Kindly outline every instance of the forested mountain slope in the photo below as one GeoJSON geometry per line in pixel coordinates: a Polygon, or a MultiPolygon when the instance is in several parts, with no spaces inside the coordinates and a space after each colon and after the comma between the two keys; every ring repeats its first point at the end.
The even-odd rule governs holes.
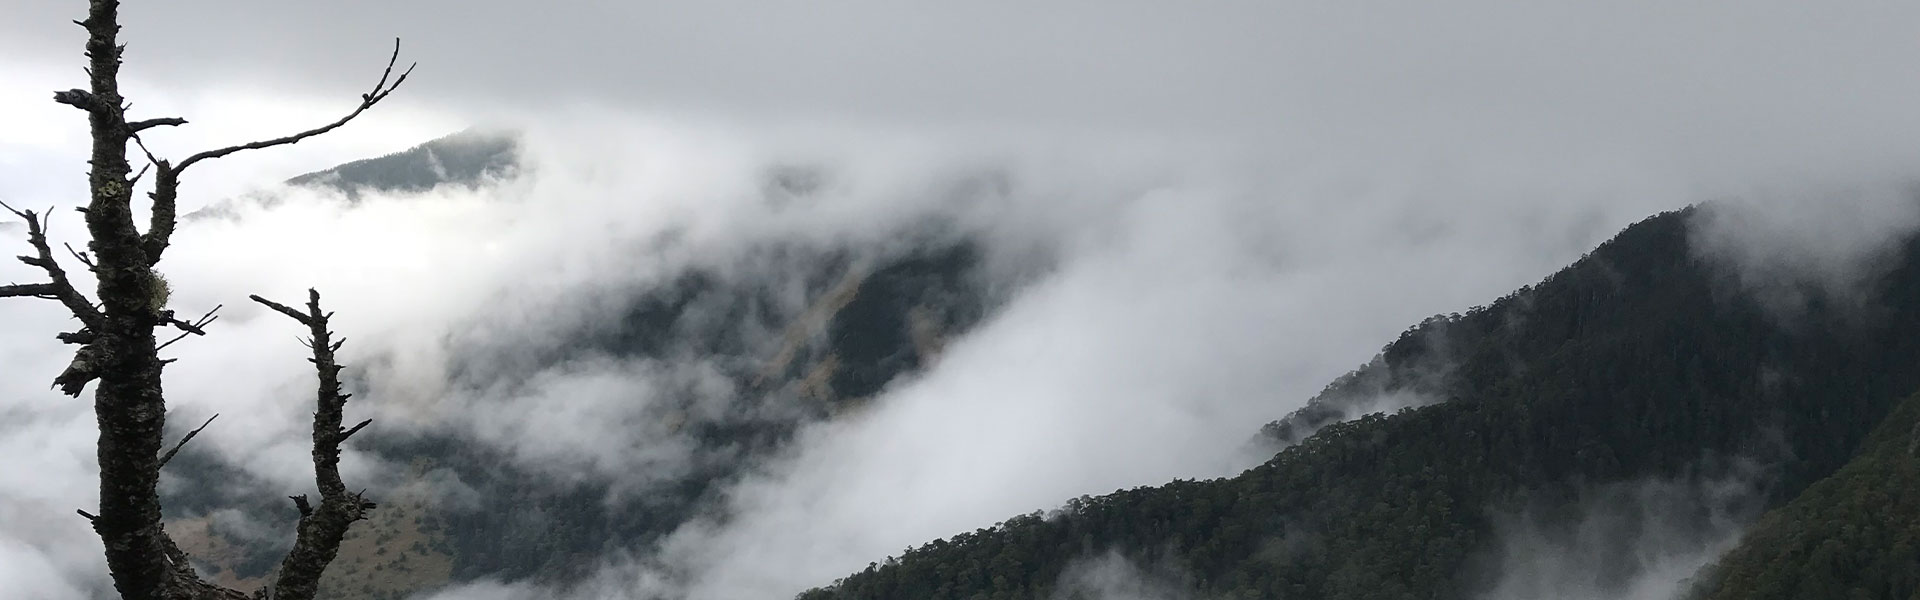
{"type": "Polygon", "coordinates": [[[1875,430],[1856,458],[1832,476],[1815,484],[1793,501],[1769,513],[1746,535],[1741,544],[1702,574],[1695,598],[1752,600],[1814,598],[1877,598],[1906,599],[1920,597],[1920,395],[1908,398],[1875,430]]]}
{"type": "MultiPolygon", "coordinates": [[[[574,364],[656,365],[659,390],[631,389],[632,402],[685,456],[684,469],[667,469],[642,493],[616,489],[609,477],[567,477],[516,455],[512,448],[471,439],[475,433],[455,425],[420,430],[381,429],[356,436],[360,451],[403,467],[399,483],[382,491],[380,512],[350,532],[340,560],[325,574],[324,589],[339,598],[399,598],[452,582],[485,578],[560,581],[587,576],[610,552],[643,548],[695,518],[722,518],[720,492],[749,467],[784,448],[799,428],[857,408],[896,378],[921,370],[938,357],[946,341],[969,330],[997,307],[1006,292],[984,275],[981,242],[933,223],[900,234],[885,248],[769,240],[755,245],[741,264],[689,264],[636,288],[612,292],[608,314],[556,331],[553,344],[479,337],[449,340],[448,393],[471,398],[502,392],[574,364]],[[725,394],[701,391],[721,380],[725,394]]],[[[179,483],[169,487],[170,529],[213,577],[243,587],[276,565],[244,558],[277,555],[265,548],[288,540],[246,532],[245,521],[274,522],[287,507],[238,483],[249,475],[192,448],[177,459],[179,483]]],[[[513,137],[465,132],[392,155],[348,164],[291,180],[291,185],[326,186],[353,197],[374,192],[399,197],[445,185],[472,185],[519,173],[513,137]]],[[[768,173],[767,194],[787,200],[813,192],[799,170],[768,173]]],[[[215,210],[202,217],[244,218],[215,210]]],[[[251,198],[269,208],[281,198],[251,198]]],[[[609,451],[643,454],[645,449],[623,448],[609,451]]]]}
{"type": "Polygon", "coordinates": [[[455,579],[500,578],[555,580],[584,576],[608,549],[640,547],[698,516],[716,516],[723,486],[751,465],[784,448],[800,427],[855,408],[895,378],[918,370],[937,357],[942,338],[968,330],[992,307],[989,296],[971,276],[977,260],[970,244],[932,246],[863,267],[843,258],[801,255],[788,267],[815,275],[808,310],[795,314],[776,310],[774,299],[759,297],[753,282],[730,282],[710,273],[691,271],[634,299],[616,323],[594,323],[554,355],[512,356],[513,367],[477,351],[466,369],[469,390],[535,376],[540,368],[585,359],[665,360],[686,352],[709,362],[734,387],[725,398],[704,397],[694,389],[676,392],[646,417],[670,424],[675,436],[691,440],[691,467],[642,494],[620,494],[607,481],[568,481],[528,468],[502,451],[449,434],[374,438],[372,451],[395,460],[427,460],[478,491],[477,505],[437,511],[455,579]],[[755,329],[785,331],[773,348],[752,342],[755,329]]]}
{"type": "MultiPolygon", "coordinates": [[[[1648,218],[1541,283],[1464,314],[1430,319],[1404,334],[1368,366],[1328,387],[1307,409],[1265,431],[1286,442],[1317,432],[1239,477],[1180,482],[1076,499],[1052,514],[1037,513],[912,549],[802,598],[1050,598],[1071,566],[1111,552],[1178,576],[1178,585],[1207,598],[1469,598],[1489,591],[1500,578],[1499,516],[1523,511],[1548,525],[1577,521],[1588,491],[1637,481],[1744,482],[1733,498],[1750,498],[1754,509],[1782,504],[1845,463],[1890,407],[1920,382],[1920,247],[1905,241],[1888,272],[1871,282],[1861,301],[1840,302],[1811,291],[1803,311],[1770,310],[1741,288],[1734,274],[1703,258],[1692,233],[1703,212],[1696,207],[1648,218]],[[1441,402],[1386,415],[1328,424],[1383,395],[1422,395],[1441,402]]],[[[1649,566],[1625,551],[1593,565],[1595,592],[1624,587],[1649,566]]],[[[1708,528],[1724,512],[1704,499],[1664,519],[1664,526],[1708,528]]]]}

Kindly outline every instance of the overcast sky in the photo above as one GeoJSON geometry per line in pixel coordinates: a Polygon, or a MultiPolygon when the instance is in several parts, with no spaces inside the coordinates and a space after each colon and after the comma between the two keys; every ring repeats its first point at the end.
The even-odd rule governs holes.
{"type": "MultiPolygon", "coordinates": [[[[336,135],[197,168],[182,203],[194,207],[337,163],[392,152],[474,124],[524,128],[537,177],[482,193],[444,192],[347,211],[312,202],[186,233],[166,265],[184,303],[229,304],[219,343],[185,344],[168,380],[178,407],[227,415],[201,439],[261,477],[298,480],[303,450],[278,438],[300,427],[301,407],[261,399],[286,395],[303,374],[285,324],[259,318],[234,299],[256,292],[287,298],[314,284],[334,297],[356,359],[386,351],[411,357],[389,388],[433,393],[447,333],[507,301],[554,310],[684,265],[685,257],[633,255],[632,242],[676,226],[716,264],[770,238],[872,243],[919,217],[951,213],[931,193],[969,171],[1006,173],[1012,190],[969,215],[981,236],[1059,250],[1058,264],[925,375],[888,392],[866,416],[808,430],[800,447],[727,495],[738,521],[682,530],[663,560],[687,578],[661,585],[653,571],[609,559],[610,586],[705,598],[773,597],[827,581],[903,547],[1115,487],[1233,472],[1240,442],[1428,314],[1464,310],[1541,278],[1639,217],[1709,199],[1762,200],[1770,216],[1716,221],[1711,248],[1741,271],[1851,285],[1858,269],[1920,219],[1903,189],[1920,160],[1920,3],[1890,2],[1102,2],[536,2],[361,0],[303,3],[177,0],[124,7],[125,87],[136,117],[183,116],[194,124],[147,136],[164,156],[290,132],[337,118],[377,77],[395,36],[420,69],[392,99],[336,135]],[[750,196],[764,167],[796,158],[843,174],[827,198],[805,209],[773,214],[750,196]],[[307,250],[340,239],[367,240],[322,257],[307,250]]],[[[91,417],[86,406],[42,389],[66,360],[51,339],[58,308],[13,299],[0,305],[0,364],[27,375],[0,380],[0,580],[35,574],[49,597],[97,584],[98,550],[70,509],[91,504],[91,417]]],[[[0,198],[30,207],[70,205],[83,196],[84,118],[49,93],[83,85],[79,1],[11,0],[0,14],[0,198]]],[[[527,460],[649,445],[644,432],[604,431],[650,382],[633,364],[554,373],[519,396],[492,399],[506,420],[560,396],[578,401],[579,432],[527,460]]],[[[522,314],[512,334],[532,336],[557,326],[522,314]]],[[[0,280],[33,278],[9,263],[0,280]]],[[[492,593],[542,595],[510,585],[492,593]]],[[[80,229],[64,217],[56,238],[80,229]]]]}
{"type": "MultiPolygon", "coordinates": [[[[393,36],[407,39],[406,58],[424,63],[411,88],[380,116],[398,146],[417,132],[517,112],[549,112],[578,102],[801,123],[838,119],[917,127],[1040,131],[1086,130],[1251,137],[1272,144],[1367,152],[1464,144],[1527,152],[1613,149],[1693,165],[1688,168],[1853,169],[1906,165],[1920,120],[1911,110],[1920,94],[1920,6],[1902,2],[1501,2],[1147,2],[1142,0],[907,4],[877,1],[757,2],[505,2],[440,0],[298,3],[182,0],[126,6],[127,78],[156,88],[164,98],[135,98],[136,111],[179,107],[189,117],[278,132],[292,110],[347,105],[375,77],[393,36]]],[[[5,82],[0,108],[57,116],[47,91],[79,84],[79,2],[14,0],[0,26],[5,82]]],[[[78,122],[67,114],[13,125],[32,130],[78,122]]]]}

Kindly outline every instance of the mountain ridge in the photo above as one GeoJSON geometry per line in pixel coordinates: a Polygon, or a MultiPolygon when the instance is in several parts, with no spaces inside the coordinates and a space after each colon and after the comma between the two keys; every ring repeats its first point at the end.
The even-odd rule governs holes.
{"type": "MultiPolygon", "coordinates": [[[[1763,506],[1778,506],[1841,466],[1894,402],[1920,385],[1920,348],[1898,333],[1920,327],[1920,245],[1902,244],[1903,264],[1875,283],[1876,299],[1886,304],[1871,329],[1818,307],[1790,327],[1732,287],[1736,283],[1693,250],[1692,226],[1699,207],[1651,217],[1628,228],[1566,269],[1466,314],[1428,319],[1388,346],[1373,366],[1337,381],[1304,409],[1264,429],[1269,435],[1302,439],[1264,464],[1232,478],[1176,482],[1072,500],[1054,513],[1015,517],[1000,525],[929,542],[800,598],[886,598],[1049,597],[1073,558],[1118,551],[1132,559],[1175,566],[1206,597],[1468,598],[1489,591],[1496,582],[1486,562],[1498,539],[1492,514],[1524,505],[1548,512],[1576,510],[1583,485],[1662,478],[1716,479],[1742,460],[1768,463],[1776,476],[1745,491],[1763,506]],[[1340,422],[1363,388],[1443,397],[1443,402],[1340,422]],[[1434,379],[1423,362],[1438,357],[1449,366],[1445,377],[1434,379]],[[1275,542],[1294,548],[1278,554],[1266,549],[1275,542]]],[[[1594,585],[1625,586],[1639,568],[1626,563],[1594,585]]]]}

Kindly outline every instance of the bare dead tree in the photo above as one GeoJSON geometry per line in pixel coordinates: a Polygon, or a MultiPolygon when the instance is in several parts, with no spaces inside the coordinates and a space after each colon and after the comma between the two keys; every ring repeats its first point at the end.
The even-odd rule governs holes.
{"type": "MultiPolygon", "coordinates": [[[[72,363],[54,379],[54,387],[75,398],[97,380],[94,405],[99,429],[100,503],[97,515],[81,510],[103,542],[112,583],[124,599],[135,600],[240,599],[248,595],[203,581],[165,530],[157,487],[161,467],[206,425],[190,433],[163,455],[161,451],[167,409],[160,376],[167,362],[159,357],[155,329],[172,328],[185,335],[204,335],[218,308],[188,322],[166,307],[169,292],[164,278],[155,270],[175,231],[180,175],[193,165],[239,152],[292,144],[339,128],[380,102],[405,81],[411,67],[395,76],[399,40],[380,79],[351,112],[332,123],[286,136],[198,152],[177,163],[156,157],[139,138],[142,132],[156,127],[185,125],[187,120],[175,116],[131,121],[117,82],[124,46],[119,43],[118,0],[90,0],[87,19],[74,22],[86,29],[89,88],[55,92],[55,101],[87,112],[91,138],[88,202],[81,208],[90,238],[87,252],[67,251],[97,277],[97,303],[74,286],[46,238],[47,215],[0,205],[26,222],[31,253],[18,259],[45,272],[46,282],[0,286],[0,297],[28,297],[59,301],[79,323],[75,330],[56,335],[61,342],[78,346],[72,363]],[[149,168],[154,174],[149,221],[143,233],[135,222],[131,196],[149,168]],[[137,145],[148,164],[134,174],[128,159],[130,143],[137,145]]],[[[313,424],[312,455],[320,502],[315,508],[304,495],[290,496],[300,514],[296,541],[271,582],[251,597],[290,600],[313,599],[322,573],[335,556],[348,527],[375,507],[358,493],[348,493],[337,469],[342,443],[370,422],[341,429],[347,395],[340,392],[338,350],[316,292],[311,292],[304,312],[254,296],[254,300],[307,326],[319,383],[313,424]]]]}

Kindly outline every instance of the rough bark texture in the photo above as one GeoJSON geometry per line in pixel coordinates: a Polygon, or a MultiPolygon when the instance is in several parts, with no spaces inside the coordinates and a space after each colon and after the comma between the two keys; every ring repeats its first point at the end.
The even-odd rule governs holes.
{"type": "Polygon", "coordinates": [[[155,347],[156,312],[147,300],[154,279],[133,222],[126,144],[128,137],[121,112],[124,102],[116,84],[123,48],[118,42],[118,1],[93,0],[83,26],[87,29],[90,91],[69,91],[56,99],[86,110],[92,136],[89,178],[90,199],[85,212],[104,319],[96,329],[91,372],[99,380],[95,392],[95,409],[99,431],[97,454],[100,470],[100,510],[92,525],[104,543],[108,566],[116,589],[127,599],[161,598],[175,588],[163,534],[157,488],[165,406],[161,390],[161,367],[155,347]]]}
{"type": "MultiPolygon", "coordinates": [[[[379,82],[348,115],[332,123],[288,136],[195,153],[177,166],[148,152],[138,133],[154,127],[185,125],[185,119],[166,117],[129,122],[117,80],[124,48],[119,43],[118,1],[90,0],[87,19],[75,22],[87,30],[88,88],[55,92],[54,101],[86,111],[91,135],[89,197],[82,211],[90,239],[87,254],[67,249],[96,275],[98,306],[72,285],[45,236],[46,215],[4,207],[27,222],[32,253],[18,259],[47,273],[48,282],[0,285],[0,298],[22,297],[58,300],[80,321],[80,329],[56,336],[64,343],[80,346],[71,365],[54,380],[55,388],[76,397],[94,381],[100,487],[98,515],[81,510],[103,542],[111,581],[122,597],[129,600],[238,599],[247,595],[199,579],[185,554],[165,533],[157,487],[161,466],[200,429],[162,456],[166,407],[160,380],[165,361],[158,356],[155,328],[172,326],[187,335],[205,335],[204,327],[215,318],[211,311],[196,322],[181,321],[166,306],[165,281],[154,270],[174,233],[179,176],[190,165],[242,151],[295,143],[340,127],[389,95],[407,77],[405,71],[389,85],[399,45],[379,82]],[[142,173],[130,175],[128,143],[138,143],[156,174],[147,232],[137,229],[131,199],[142,173]]],[[[342,442],[367,422],[341,430],[346,395],[341,394],[335,350],[317,292],[312,292],[305,313],[260,300],[310,326],[319,386],[313,436],[313,461],[322,503],[315,511],[301,495],[295,499],[301,514],[296,543],[270,586],[253,597],[302,600],[313,598],[320,576],[335,555],[349,525],[374,507],[359,494],[347,492],[337,469],[342,442]]]]}
{"type": "Polygon", "coordinates": [[[357,493],[349,493],[341,479],[338,466],[341,443],[371,422],[362,421],[351,429],[342,429],[344,406],[349,395],[341,393],[338,375],[342,368],[335,359],[335,353],[345,341],[333,341],[328,326],[329,313],[322,312],[318,290],[310,290],[306,313],[251,295],[253,300],[291,317],[309,327],[312,358],[319,380],[312,434],[316,486],[322,496],[318,509],[312,508],[304,496],[292,497],[301,514],[296,543],[282,563],[270,597],[281,599],[307,599],[315,596],[323,570],[335,557],[348,527],[376,506],[357,493]]]}

